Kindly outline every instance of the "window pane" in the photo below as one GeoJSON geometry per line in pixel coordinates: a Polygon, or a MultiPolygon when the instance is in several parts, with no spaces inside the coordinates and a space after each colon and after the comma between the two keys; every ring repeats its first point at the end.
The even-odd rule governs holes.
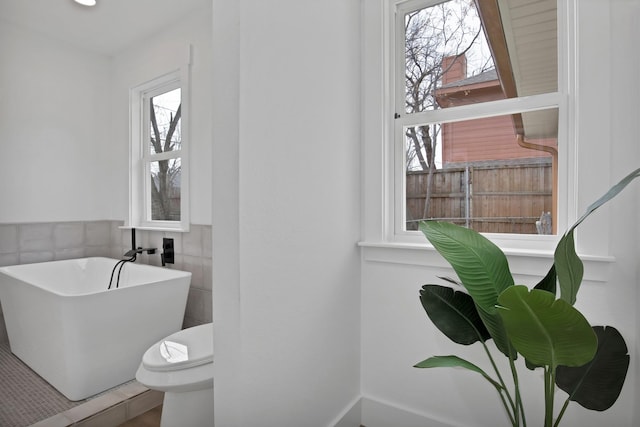
{"type": "Polygon", "coordinates": [[[149,128],[150,142],[149,149],[151,154],[171,151],[180,150],[181,146],[181,89],[180,88],[152,97],[150,100],[149,128]]]}
{"type": "Polygon", "coordinates": [[[449,123],[418,126],[405,128],[406,176],[406,230],[416,230],[418,221],[425,219],[437,219],[457,223],[481,232],[528,234],[551,234],[555,215],[553,203],[556,187],[554,172],[557,162],[558,109],[554,109],[449,123]],[[515,129],[520,129],[525,138],[517,138],[515,129]],[[433,159],[430,163],[425,161],[426,157],[433,159]]]}
{"type": "Polygon", "coordinates": [[[181,158],[150,162],[151,176],[151,220],[170,221],[180,221],[181,191],[181,158]]]}
{"type": "Polygon", "coordinates": [[[397,58],[404,72],[399,73],[403,92],[396,111],[403,111],[410,120],[413,113],[426,112],[404,129],[402,134],[405,157],[405,224],[407,230],[416,230],[418,220],[433,218],[455,222],[483,232],[537,234],[554,232],[556,221],[558,109],[550,107],[546,110],[476,119],[469,115],[469,120],[452,123],[429,123],[430,111],[554,92],[558,90],[557,46],[557,0],[538,0],[489,2],[469,0],[450,0],[415,10],[404,10],[401,15],[403,28],[396,34],[402,37],[404,57],[397,58]]]}
{"type": "Polygon", "coordinates": [[[474,84],[474,89],[484,87],[489,81],[498,83],[494,64],[474,1],[466,0],[452,0],[440,4],[410,12],[405,15],[405,110],[407,114],[442,108],[439,104],[452,89],[461,85],[474,84]],[[439,100],[437,91],[441,92],[439,100]]]}

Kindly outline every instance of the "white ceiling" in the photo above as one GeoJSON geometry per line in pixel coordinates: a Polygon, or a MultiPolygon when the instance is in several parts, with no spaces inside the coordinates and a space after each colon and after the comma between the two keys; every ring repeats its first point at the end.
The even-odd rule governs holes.
{"type": "Polygon", "coordinates": [[[0,20],[5,20],[43,34],[104,55],[113,55],[131,43],[150,36],[196,9],[206,6],[212,0],[97,0],[97,5],[93,7],[80,6],[72,0],[0,0],[0,20]]]}

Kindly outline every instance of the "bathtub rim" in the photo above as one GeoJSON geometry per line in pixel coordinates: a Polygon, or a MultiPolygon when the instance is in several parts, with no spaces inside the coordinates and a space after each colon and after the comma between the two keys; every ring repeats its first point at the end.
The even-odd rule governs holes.
{"type": "Polygon", "coordinates": [[[161,271],[168,276],[153,280],[116,288],[107,289],[109,276],[105,277],[105,288],[93,291],[69,293],[46,287],[39,283],[33,281],[20,275],[21,271],[35,265],[73,263],[77,263],[82,260],[107,260],[112,261],[114,267],[121,259],[99,256],[87,257],[47,261],[23,264],[17,264],[0,267],[0,275],[3,274],[13,279],[27,284],[60,297],[66,297],[70,298],[94,295],[106,292],[119,291],[140,286],[148,286],[168,280],[187,278],[191,281],[192,276],[192,272],[146,264],[142,264],[133,262],[126,262],[134,268],[138,270],[150,270],[161,271]]]}

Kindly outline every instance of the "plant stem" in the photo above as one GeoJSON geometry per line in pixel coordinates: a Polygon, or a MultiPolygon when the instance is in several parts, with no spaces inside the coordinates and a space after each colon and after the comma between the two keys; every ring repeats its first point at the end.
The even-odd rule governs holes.
{"type": "Polygon", "coordinates": [[[566,400],[560,412],[559,413],[557,418],[554,424],[554,427],[558,427],[561,419],[563,416],[570,402],[570,395],[566,400]]]}
{"type": "Polygon", "coordinates": [[[545,418],[544,427],[553,427],[553,408],[554,404],[555,382],[555,368],[552,366],[546,366],[545,369],[545,374],[544,378],[545,384],[545,418]]]}
{"type": "Polygon", "coordinates": [[[508,416],[513,427],[518,427],[517,420],[509,409],[509,407],[508,403],[505,398],[504,393],[508,396],[509,396],[508,390],[504,389],[505,388],[500,389],[496,388],[501,399],[508,416]]]}
{"type": "MultiPolygon", "coordinates": [[[[502,390],[498,390],[499,394],[510,420],[513,427],[518,427],[519,425],[518,415],[516,407],[497,366],[484,340],[480,340],[491,364],[502,387],[502,390]],[[505,399],[505,395],[508,400],[508,405],[505,399]]],[[[516,384],[516,390],[518,388],[516,384]]]]}
{"type": "Polygon", "coordinates": [[[514,383],[514,387],[516,402],[516,407],[515,409],[517,418],[522,419],[522,423],[523,427],[526,427],[527,423],[522,400],[519,387],[519,380],[517,370],[515,366],[515,362],[513,358],[509,356],[509,361],[513,379],[514,383]]]}

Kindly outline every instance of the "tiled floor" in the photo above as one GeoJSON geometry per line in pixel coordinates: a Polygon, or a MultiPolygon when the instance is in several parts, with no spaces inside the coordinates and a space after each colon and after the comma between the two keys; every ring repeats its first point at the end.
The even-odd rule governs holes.
{"type": "Polygon", "coordinates": [[[17,427],[28,425],[61,412],[63,412],[81,404],[83,402],[72,402],[68,400],[44,380],[33,372],[22,362],[12,354],[7,343],[0,343],[0,403],[0,425],[17,427]]]}
{"type": "MultiPolygon", "coordinates": [[[[70,426],[95,427],[116,427],[162,404],[163,393],[149,390],[134,380],[89,399],[77,402],[71,402],[30,369],[9,351],[8,344],[0,343],[0,427],[65,427],[70,426]]],[[[141,418],[146,423],[155,416],[159,417],[159,409],[141,418]]],[[[158,420],[157,424],[139,424],[139,427],[160,425],[158,420]]],[[[132,427],[138,424],[127,424],[132,427]]]]}

